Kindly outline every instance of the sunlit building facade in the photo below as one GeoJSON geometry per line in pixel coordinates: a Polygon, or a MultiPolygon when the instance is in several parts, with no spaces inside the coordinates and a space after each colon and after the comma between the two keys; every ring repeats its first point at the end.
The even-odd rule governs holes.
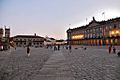
{"type": "Polygon", "coordinates": [[[43,37],[39,36],[38,37],[35,33],[35,35],[17,35],[13,37],[16,47],[24,47],[28,46],[35,47],[43,47],[44,45],[44,41],[45,39],[43,37]]]}
{"type": "Polygon", "coordinates": [[[93,20],[87,25],[71,29],[68,29],[67,32],[67,42],[68,44],[77,45],[120,45],[120,17],[112,19],[105,21],[96,21],[94,17],[93,16],[93,20]]]}

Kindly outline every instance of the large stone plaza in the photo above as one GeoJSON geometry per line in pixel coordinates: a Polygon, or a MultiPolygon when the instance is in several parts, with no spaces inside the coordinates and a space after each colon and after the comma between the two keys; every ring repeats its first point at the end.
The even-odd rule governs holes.
{"type": "MultiPolygon", "coordinates": [[[[51,49],[41,48],[29,48],[31,49],[30,53],[32,54],[28,57],[26,53],[26,48],[22,48],[22,47],[20,48],[15,49],[17,50],[12,49],[7,51],[1,51],[0,54],[0,80],[120,80],[120,57],[117,56],[117,54],[112,54],[114,53],[109,54],[107,48],[98,48],[88,47],[85,51],[83,48],[75,49],[73,48],[71,53],[67,50],[62,48],[58,51],[55,51],[51,49]]],[[[118,53],[119,49],[117,49],[117,51],[118,53]]]]}

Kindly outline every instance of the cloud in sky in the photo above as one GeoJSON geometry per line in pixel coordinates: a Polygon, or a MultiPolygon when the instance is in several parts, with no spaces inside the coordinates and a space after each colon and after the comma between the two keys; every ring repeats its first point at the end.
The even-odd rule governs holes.
{"type": "Polygon", "coordinates": [[[102,12],[105,12],[105,20],[116,17],[120,17],[120,0],[1,0],[0,3],[0,26],[6,25],[11,27],[11,34],[12,36],[18,34],[32,34],[36,33],[39,35],[44,36],[46,35],[60,39],[66,39],[66,32],[65,32],[68,28],[70,23],[72,28],[87,24],[90,20],[91,21],[93,16],[95,16],[96,20],[98,20],[100,21],[104,19],[102,12]],[[88,19],[86,23],[86,18],[88,19]]]}

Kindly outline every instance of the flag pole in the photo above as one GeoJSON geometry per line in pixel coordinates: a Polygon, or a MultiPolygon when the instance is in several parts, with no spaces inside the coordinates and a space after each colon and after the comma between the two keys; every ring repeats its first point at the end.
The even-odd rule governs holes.
{"type": "Polygon", "coordinates": [[[87,26],[87,21],[88,19],[86,17],[86,24],[87,26]]]}
{"type": "Polygon", "coordinates": [[[69,24],[69,30],[71,25],[72,24],[69,24]]]}
{"type": "Polygon", "coordinates": [[[103,12],[102,14],[104,17],[104,21],[105,19],[105,12],[103,12]]]}

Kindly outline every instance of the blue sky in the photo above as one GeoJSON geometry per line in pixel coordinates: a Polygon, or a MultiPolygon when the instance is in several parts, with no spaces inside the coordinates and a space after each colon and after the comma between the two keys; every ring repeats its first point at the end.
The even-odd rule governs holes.
{"type": "Polygon", "coordinates": [[[5,26],[3,25],[10,26],[11,30],[11,36],[17,35],[20,34],[32,34],[37,33],[37,35],[43,36],[43,37],[47,35],[58,39],[66,39],[66,30],[70,27],[72,28],[87,24],[88,23],[91,21],[93,16],[95,16],[95,19],[100,21],[105,19],[105,20],[112,18],[119,17],[120,17],[120,0],[0,0],[0,27],[1,27],[5,26]],[[105,12],[105,18],[104,17],[101,12],[105,12]],[[86,23],[86,18],[88,19],[86,23]],[[70,26],[68,25],[71,24],[70,26]]]}

